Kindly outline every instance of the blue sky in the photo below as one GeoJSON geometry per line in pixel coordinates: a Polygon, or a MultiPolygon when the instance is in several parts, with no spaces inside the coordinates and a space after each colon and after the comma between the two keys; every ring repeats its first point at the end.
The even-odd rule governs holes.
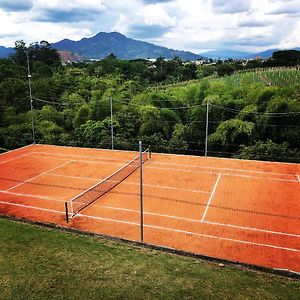
{"type": "Polygon", "coordinates": [[[209,50],[230,49],[249,51],[260,51],[272,48],[285,48],[300,47],[300,0],[129,0],[71,0],[67,1],[59,0],[0,0],[0,45],[13,47],[14,41],[22,39],[28,43],[44,40],[51,42],[56,42],[64,38],[79,40],[84,37],[90,37],[101,31],[108,32],[117,31],[129,37],[150,42],[179,50],[187,50],[199,53],[209,50]]]}

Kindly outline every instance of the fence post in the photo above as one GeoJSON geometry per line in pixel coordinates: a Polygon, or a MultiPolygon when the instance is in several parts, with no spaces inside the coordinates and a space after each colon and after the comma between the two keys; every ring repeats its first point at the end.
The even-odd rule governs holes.
{"type": "Polygon", "coordinates": [[[143,162],[142,143],[143,142],[139,141],[139,146],[140,164],[140,227],[141,231],[140,232],[140,237],[142,243],[144,240],[143,222],[143,174],[142,170],[143,162]]]}

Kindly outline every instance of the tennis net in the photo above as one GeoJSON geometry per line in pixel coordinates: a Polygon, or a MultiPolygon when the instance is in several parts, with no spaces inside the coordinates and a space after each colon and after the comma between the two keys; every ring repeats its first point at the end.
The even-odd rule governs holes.
{"type": "MultiPolygon", "coordinates": [[[[82,210],[108,192],[124,180],[129,176],[137,169],[140,167],[140,155],[129,162],[124,166],[111,175],[107,177],[100,182],[70,200],[72,217],[73,217],[82,210]]],[[[148,147],[142,154],[142,163],[148,160],[150,156],[150,151],[148,147]]]]}

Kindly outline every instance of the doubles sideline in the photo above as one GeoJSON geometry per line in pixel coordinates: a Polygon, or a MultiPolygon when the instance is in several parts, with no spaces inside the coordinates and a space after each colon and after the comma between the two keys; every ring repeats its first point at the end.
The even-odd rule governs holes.
{"type": "MultiPolygon", "coordinates": [[[[204,221],[199,221],[199,219],[194,219],[182,217],[168,215],[159,213],[149,212],[144,211],[144,214],[147,215],[166,218],[173,219],[181,221],[191,222],[201,224],[199,223],[204,223],[216,226],[221,226],[230,227],[242,230],[252,231],[285,236],[291,237],[300,238],[300,234],[295,234],[269,230],[250,227],[230,224],[223,223],[203,220],[204,221]]],[[[96,207],[100,208],[119,211],[124,211],[126,212],[140,214],[139,210],[125,208],[94,204],[92,205],[96,207]]],[[[0,201],[0,203],[8,205],[21,206],[28,207],[26,208],[40,209],[45,211],[49,210],[50,211],[59,212],[65,215],[65,211],[60,211],[44,208],[23,204],[0,201]]],[[[33,196],[31,197],[39,198],[43,200],[55,201],[58,202],[63,203],[66,201],[54,199],[50,199],[45,197],[37,197],[33,196]]],[[[9,193],[11,194],[21,196],[26,196],[21,194],[15,193],[9,193]]],[[[89,216],[92,218],[99,218],[96,216],[89,216]]],[[[125,222],[125,221],[116,220],[116,221],[125,222]]],[[[80,216],[80,213],[77,215],[80,216]]],[[[32,195],[27,195],[30,196],[32,195]]]]}
{"type": "MultiPolygon", "coordinates": [[[[281,250],[296,252],[300,252],[300,249],[272,245],[270,244],[260,243],[242,240],[216,236],[207,234],[198,233],[177,229],[168,228],[159,226],[145,224],[144,227],[153,229],[166,231],[185,234],[185,235],[189,235],[201,237],[205,238],[221,240],[231,242],[251,245],[276,249],[281,250]]],[[[92,216],[87,215],[79,213],[78,216],[90,219],[94,219],[103,221],[114,222],[123,224],[132,225],[140,227],[139,223],[124,221],[107,218],[92,216]]],[[[38,208],[33,206],[29,206],[21,204],[9,203],[12,205],[27,208],[35,209],[55,213],[64,214],[64,212],[53,210],[42,208],[38,208]]],[[[0,201],[1,204],[6,204],[8,203],[0,201]]]]}

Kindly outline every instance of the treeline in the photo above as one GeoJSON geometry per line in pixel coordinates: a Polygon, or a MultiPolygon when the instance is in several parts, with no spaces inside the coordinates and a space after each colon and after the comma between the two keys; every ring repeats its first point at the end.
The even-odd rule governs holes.
{"type": "Polygon", "coordinates": [[[200,155],[204,155],[206,127],[206,109],[209,108],[208,121],[208,155],[282,161],[299,162],[300,126],[300,107],[299,80],[292,85],[279,87],[267,85],[265,81],[249,81],[249,76],[241,74],[237,85],[226,79],[218,80],[200,79],[194,83],[157,90],[153,87],[159,83],[177,82],[203,77],[203,66],[199,67],[193,64],[186,64],[177,59],[171,61],[157,60],[155,65],[147,63],[143,60],[123,61],[112,55],[101,61],[61,66],[54,50],[47,42],[33,44],[29,49],[22,43],[17,44],[18,48],[15,55],[9,59],[0,59],[0,126],[0,147],[10,149],[22,146],[32,142],[32,118],[34,123],[36,141],[42,143],[89,147],[111,148],[111,136],[110,101],[113,107],[114,146],[118,149],[136,149],[139,139],[152,146],[153,151],[200,155]],[[32,77],[33,112],[30,111],[27,74],[27,54],[32,77]]]}

